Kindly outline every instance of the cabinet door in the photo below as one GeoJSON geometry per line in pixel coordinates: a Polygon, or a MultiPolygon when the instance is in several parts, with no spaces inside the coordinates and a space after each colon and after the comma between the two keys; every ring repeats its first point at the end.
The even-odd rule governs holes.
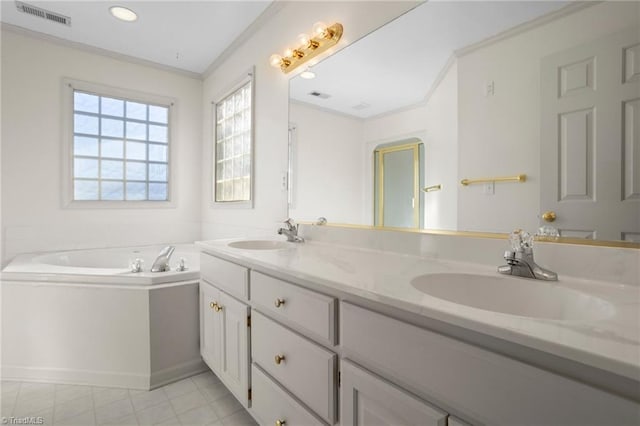
{"type": "Polygon", "coordinates": [[[220,303],[220,291],[211,285],[201,282],[200,287],[200,349],[202,357],[207,364],[216,374],[220,374],[221,358],[221,348],[222,334],[220,317],[214,308],[220,303]]]}
{"type": "Polygon", "coordinates": [[[379,426],[386,425],[411,425],[446,426],[447,414],[435,408],[388,382],[371,374],[349,362],[342,360],[341,365],[341,425],[372,425],[379,426]]]}
{"type": "Polygon", "coordinates": [[[249,344],[248,321],[249,310],[248,306],[236,300],[224,292],[220,292],[219,303],[219,309],[216,314],[221,322],[222,337],[221,352],[220,378],[234,395],[246,406],[248,406],[248,396],[249,382],[248,378],[249,362],[249,344]]]}

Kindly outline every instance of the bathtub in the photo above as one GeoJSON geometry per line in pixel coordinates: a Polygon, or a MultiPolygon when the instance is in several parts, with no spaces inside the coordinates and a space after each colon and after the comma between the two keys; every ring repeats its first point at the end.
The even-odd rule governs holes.
{"type": "Polygon", "coordinates": [[[170,261],[171,271],[151,273],[150,267],[163,246],[96,249],[20,255],[11,261],[2,271],[0,283],[2,312],[2,379],[130,388],[148,390],[206,370],[200,356],[198,299],[199,251],[194,245],[178,244],[170,261]],[[143,272],[131,273],[129,263],[137,258],[144,259],[143,272]],[[181,258],[185,258],[186,271],[174,270],[181,258]]]}

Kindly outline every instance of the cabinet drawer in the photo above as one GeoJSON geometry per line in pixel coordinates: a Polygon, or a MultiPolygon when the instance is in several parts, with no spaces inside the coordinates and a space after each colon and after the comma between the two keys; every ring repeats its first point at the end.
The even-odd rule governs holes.
{"type": "Polygon", "coordinates": [[[251,348],[253,361],[303,402],[322,418],[331,424],[334,424],[336,400],[335,384],[336,376],[336,355],[291,331],[253,310],[251,332],[252,343],[251,348]]]}
{"type": "Polygon", "coordinates": [[[315,337],[332,345],[335,345],[335,314],[336,300],[332,298],[251,270],[251,301],[263,311],[270,314],[304,333],[310,333],[315,337]]]}
{"type": "Polygon", "coordinates": [[[366,425],[375,420],[376,425],[402,425],[447,426],[447,413],[436,408],[388,382],[347,361],[341,360],[341,367],[342,387],[340,409],[342,426],[355,425],[366,425]]]}
{"type": "Polygon", "coordinates": [[[327,425],[300,404],[256,366],[252,364],[252,399],[251,410],[262,425],[274,425],[277,421],[281,421],[286,425],[303,425],[307,426],[322,425],[327,425]]]}
{"type": "Polygon", "coordinates": [[[244,299],[248,299],[248,269],[233,263],[215,257],[205,253],[201,253],[200,268],[201,278],[206,281],[220,288],[237,297],[244,299]]]}
{"type": "Polygon", "coordinates": [[[432,402],[444,408],[450,407],[482,423],[498,425],[529,424],[576,424],[587,425],[610,424],[636,424],[640,410],[640,405],[587,385],[518,361],[388,317],[348,303],[341,303],[341,343],[347,356],[428,398],[438,398],[432,402]]]}

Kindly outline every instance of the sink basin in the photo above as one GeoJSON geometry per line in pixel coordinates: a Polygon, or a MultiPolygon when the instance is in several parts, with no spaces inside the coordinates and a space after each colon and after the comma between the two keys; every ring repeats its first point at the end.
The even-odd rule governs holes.
{"type": "Polygon", "coordinates": [[[292,244],[285,241],[269,240],[243,240],[229,243],[228,246],[234,248],[249,250],[274,250],[288,248],[292,244]]]}
{"type": "Polygon", "coordinates": [[[588,321],[605,319],[615,314],[615,309],[611,303],[603,299],[575,290],[559,286],[557,283],[509,277],[451,273],[427,274],[416,277],[411,281],[411,285],[421,292],[433,297],[483,310],[520,316],[555,320],[574,321],[588,321]]]}

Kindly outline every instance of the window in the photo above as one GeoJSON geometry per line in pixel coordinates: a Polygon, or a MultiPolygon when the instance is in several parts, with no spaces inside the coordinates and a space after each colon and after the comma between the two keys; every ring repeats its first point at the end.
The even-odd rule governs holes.
{"type": "Polygon", "coordinates": [[[215,155],[214,168],[215,172],[214,197],[215,202],[247,202],[251,200],[252,148],[252,79],[250,78],[241,83],[240,87],[214,105],[215,139],[215,155]]]}
{"type": "Polygon", "coordinates": [[[74,201],[169,201],[169,183],[170,103],[162,104],[149,103],[117,96],[110,96],[72,87],[73,92],[72,149],[73,156],[72,175],[73,184],[72,197],[74,201]]]}

